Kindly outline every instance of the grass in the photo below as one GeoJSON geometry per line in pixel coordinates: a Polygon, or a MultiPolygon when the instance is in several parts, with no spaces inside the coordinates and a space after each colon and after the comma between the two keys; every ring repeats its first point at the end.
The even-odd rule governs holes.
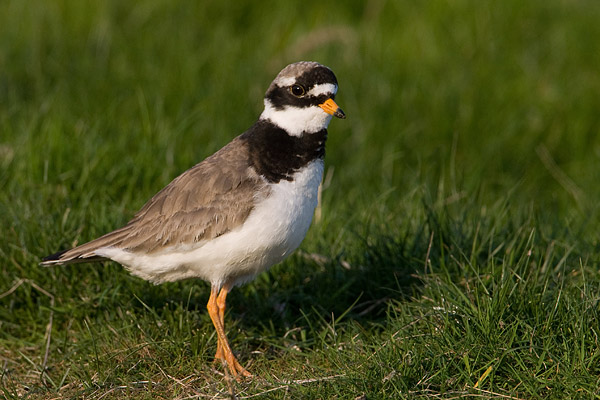
{"type": "Polygon", "coordinates": [[[0,391],[6,399],[244,398],[445,399],[464,397],[519,399],[600,398],[600,229],[600,135],[600,42],[600,3],[589,1],[472,2],[352,1],[339,4],[310,1],[281,4],[165,1],[88,3],[57,1],[0,3],[0,391]],[[317,60],[333,68],[341,84],[337,100],[349,117],[331,124],[321,210],[299,252],[229,296],[228,335],[241,360],[259,378],[239,383],[225,377],[223,367],[211,364],[217,340],[205,309],[210,289],[203,282],[187,281],[155,286],[133,277],[113,262],[45,269],[37,266],[41,256],[88,240],[124,224],[143,203],[178,174],[218,149],[253,123],[262,108],[261,97],[275,74],[287,63],[303,59],[317,60]]]}

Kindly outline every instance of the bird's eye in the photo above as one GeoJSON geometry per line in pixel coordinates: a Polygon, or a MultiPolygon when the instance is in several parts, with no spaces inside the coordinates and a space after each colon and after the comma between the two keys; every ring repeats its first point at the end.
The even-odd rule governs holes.
{"type": "Polygon", "coordinates": [[[299,97],[303,96],[305,94],[305,90],[303,86],[295,84],[291,86],[290,89],[291,92],[294,96],[299,97]]]}

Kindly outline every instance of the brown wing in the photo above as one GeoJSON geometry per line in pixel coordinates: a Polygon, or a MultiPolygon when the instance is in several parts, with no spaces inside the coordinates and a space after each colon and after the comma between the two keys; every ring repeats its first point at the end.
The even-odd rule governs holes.
{"type": "Polygon", "coordinates": [[[248,151],[244,142],[237,138],[210,157],[180,175],[147,202],[127,225],[92,241],[67,251],[44,258],[42,264],[58,264],[89,261],[99,258],[93,253],[98,248],[112,246],[136,252],[151,253],[170,246],[191,244],[217,237],[235,228],[243,223],[253,208],[258,196],[265,196],[268,189],[260,178],[248,164],[248,151]]]}

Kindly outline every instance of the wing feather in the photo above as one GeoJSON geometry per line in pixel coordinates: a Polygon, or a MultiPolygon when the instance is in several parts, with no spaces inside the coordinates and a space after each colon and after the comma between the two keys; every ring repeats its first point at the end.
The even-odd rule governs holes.
{"type": "Polygon", "coordinates": [[[186,246],[217,237],[234,229],[244,222],[252,210],[258,197],[266,196],[268,189],[264,180],[250,166],[247,145],[238,137],[219,151],[180,175],[148,201],[125,226],[92,241],[66,251],[45,258],[41,264],[60,264],[98,259],[94,251],[103,247],[118,247],[132,252],[153,253],[171,246],[186,246]]]}

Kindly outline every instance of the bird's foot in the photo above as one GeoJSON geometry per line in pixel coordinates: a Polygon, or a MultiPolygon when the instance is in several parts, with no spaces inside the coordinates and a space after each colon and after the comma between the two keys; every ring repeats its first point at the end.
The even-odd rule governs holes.
{"type": "Polygon", "coordinates": [[[220,361],[225,364],[226,364],[231,374],[239,381],[241,376],[246,377],[252,377],[253,375],[248,371],[240,364],[232,353],[227,354],[219,345],[217,351],[215,355],[215,362],[220,361]]]}

